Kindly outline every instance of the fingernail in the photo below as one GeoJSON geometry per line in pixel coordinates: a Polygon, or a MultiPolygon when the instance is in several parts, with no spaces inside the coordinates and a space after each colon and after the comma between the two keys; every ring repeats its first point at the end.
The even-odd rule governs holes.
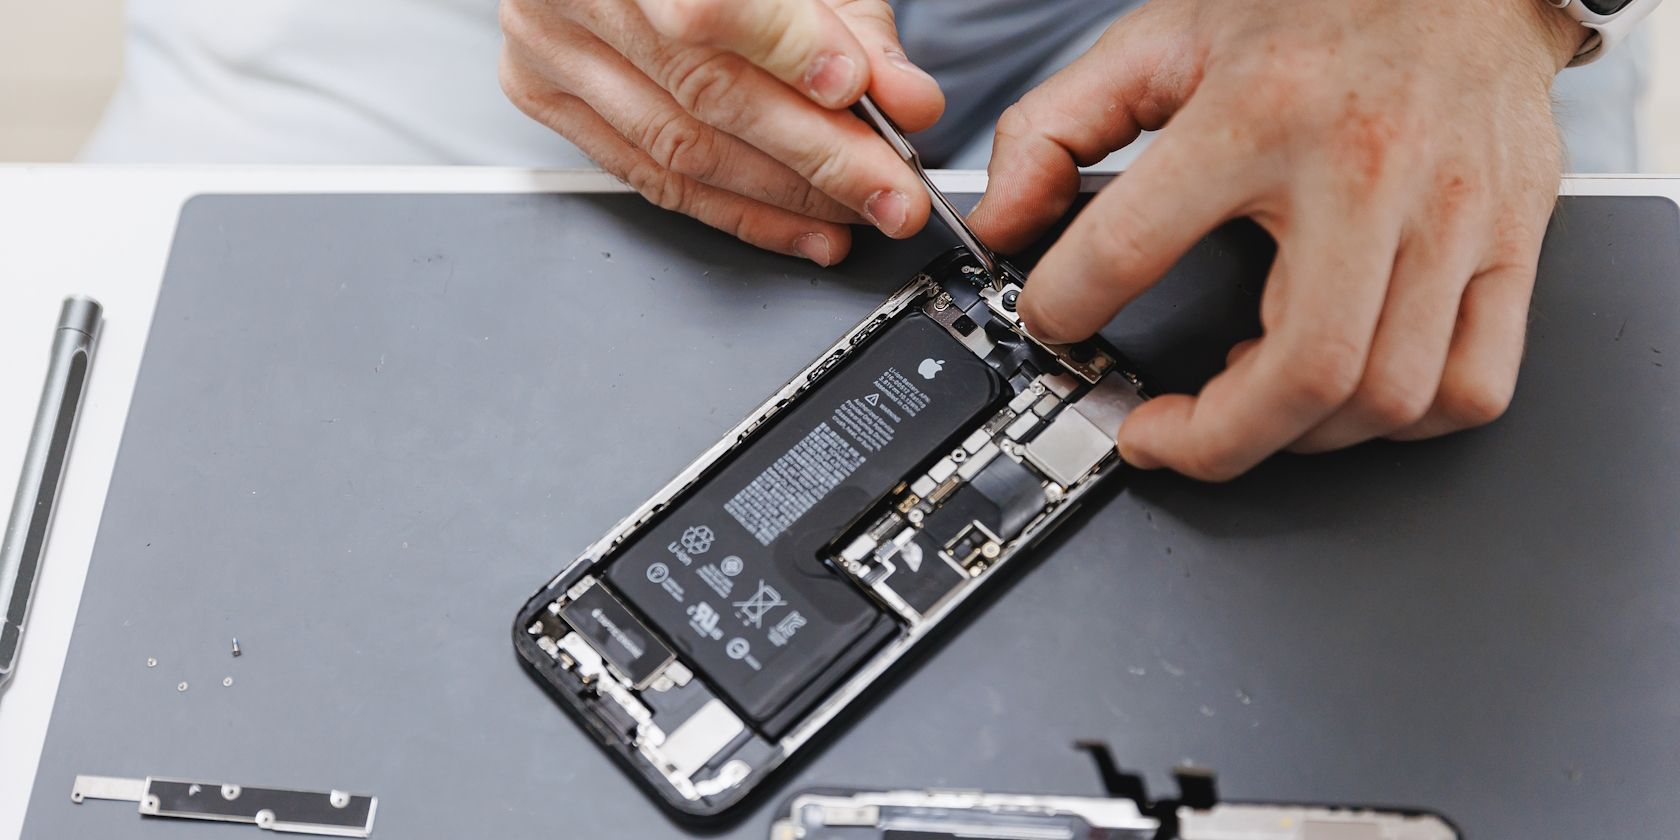
{"type": "Polygon", "coordinates": [[[805,76],[805,83],[810,94],[820,103],[831,108],[838,108],[845,105],[856,84],[856,65],[850,57],[839,53],[830,53],[818,57],[810,66],[805,76]]]}
{"type": "MultiPolygon", "coordinates": [[[[1074,342],[1063,338],[1052,330],[1042,327],[1032,315],[1027,311],[1029,305],[1022,305],[1018,302],[1018,316],[1028,335],[1042,342],[1053,344],[1069,344],[1074,342]]],[[[1027,296],[1023,293],[1023,300],[1027,296]]]]}
{"type": "Polygon", "coordinates": [[[1118,443],[1118,448],[1121,458],[1128,464],[1138,469],[1147,470],[1156,470],[1162,466],[1160,462],[1146,454],[1143,450],[1128,442],[1122,437],[1118,443]]]}
{"type": "Polygon", "coordinates": [[[871,195],[866,201],[865,214],[870,222],[888,236],[897,236],[905,226],[908,214],[908,198],[901,192],[890,190],[880,190],[871,195]]]}
{"type": "Polygon", "coordinates": [[[829,241],[825,235],[813,232],[800,235],[794,242],[794,249],[800,254],[818,265],[826,267],[831,264],[831,253],[829,241]]]}

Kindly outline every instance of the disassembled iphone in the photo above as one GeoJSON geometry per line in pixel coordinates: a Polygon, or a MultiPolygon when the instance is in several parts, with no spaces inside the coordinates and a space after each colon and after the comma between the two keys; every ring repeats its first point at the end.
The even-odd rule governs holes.
{"type": "Polygon", "coordinates": [[[1005,265],[996,279],[959,249],[935,261],[659,492],[553,578],[519,613],[514,628],[516,651],[542,685],[670,806],[690,815],[714,815],[736,802],[877,682],[907,653],[1066,516],[1084,495],[1122,465],[1112,443],[1122,419],[1144,399],[1143,383],[1118,353],[1098,340],[1077,345],[1042,345],[1027,334],[1014,311],[1023,278],[1005,265]]]}
{"type": "Polygon", "coordinates": [[[1175,772],[1180,792],[1177,798],[1150,801],[1139,775],[1119,772],[1105,745],[1083,744],[1096,758],[1110,796],[1013,795],[964,791],[911,790],[907,791],[821,790],[801,792],[790,799],[770,831],[771,840],[949,840],[976,838],[999,840],[1459,840],[1459,833],[1447,820],[1435,814],[1413,810],[1272,803],[1227,803],[1218,801],[1213,775],[1185,767],[1175,772]]]}

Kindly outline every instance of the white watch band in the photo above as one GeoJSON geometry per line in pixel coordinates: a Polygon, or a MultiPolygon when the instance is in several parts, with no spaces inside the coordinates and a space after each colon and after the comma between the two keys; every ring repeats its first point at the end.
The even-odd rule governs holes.
{"type": "Polygon", "coordinates": [[[1617,12],[1607,15],[1596,12],[1581,0],[1545,0],[1549,5],[1563,10],[1580,23],[1588,32],[1579,50],[1569,66],[1580,66],[1595,61],[1627,37],[1662,0],[1634,0],[1617,12]]]}

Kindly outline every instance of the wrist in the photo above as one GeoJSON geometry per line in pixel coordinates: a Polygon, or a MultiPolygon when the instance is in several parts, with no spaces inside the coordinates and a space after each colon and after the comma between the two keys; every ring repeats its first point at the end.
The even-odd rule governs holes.
{"type": "Polygon", "coordinates": [[[1536,30],[1548,54],[1555,62],[1555,70],[1560,71],[1571,64],[1580,52],[1590,34],[1589,30],[1567,12],[1553,0],[1517,0],[1530,9],[1536,25],[1536,30]]]}

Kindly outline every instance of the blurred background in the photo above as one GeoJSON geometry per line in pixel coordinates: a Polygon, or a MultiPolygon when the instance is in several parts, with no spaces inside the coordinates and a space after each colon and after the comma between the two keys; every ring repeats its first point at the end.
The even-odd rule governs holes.
{"type": "MultiPolygon", "coordinates": [[[[0,161],[66,161],[74,159],[95,128],[104,107],[115,91],[122,64],[124,0],[0,0],[0,161]]],[[[1645,27],[1649,83],[1640,106],[1641,168],[1648,172],[1680,173],[1680,48],[1680,15],[1680,0],[1674,0],[1659,7],[1645,27]]]]}

